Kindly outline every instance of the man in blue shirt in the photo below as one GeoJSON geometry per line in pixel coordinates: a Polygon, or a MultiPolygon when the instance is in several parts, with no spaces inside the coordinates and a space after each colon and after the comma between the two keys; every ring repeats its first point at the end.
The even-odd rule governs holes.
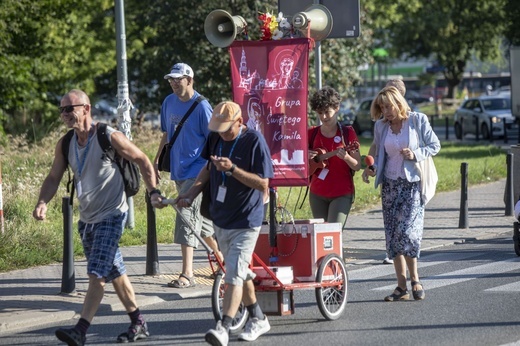
{"type": "MultiPolygon", "coordinates": [[[[199,171],[208,161],[200,155],[209,132],[208,124],[211,117],[212,109],[208,101],[203,99],[194,109],[185,121],[170,152],[170,179],[174,181],[179,194],[188,190],[194,182],[199,171]]],[[[172,68],[171,72],[164,76],[171,86],[173,93],[167,96],[163,102],[161,110],[161,128],[163,135],[154,163],[156,174],[160,179],[158,168],[158,158],[164,145],[170,141],[179,123],[200,95],[194,88],[194,74],[192,68],[184,63],[177,63],[172,68]]],[[[175,222],[174,243],[181,245],[183,264],[179,278],[171,281],[168,286],[178,288],[187,288],[195,285],[193,270],[193,251],[198,245],[198,240],[189,227],[178,214],[175,222]]],[[[183,208],[182,212],[186,220],[195,220],[194,228],[212,249],[216,255],[220,257],[218,246],[213,236],[213,230],[211,222],[200,215],[200,203],[203,196],[199,196],[189,208],[183,208]]]]}
{"type": "Polygon", "coordinates": [[[273,177],[273,169],[269,149],[264,138],[259,132],[244,126],[240,106],[234,102],[226,101],[216,106],[208,126],[211,131],[219,133],[216,142],[210,137],[201,155],[211,161],[209,168],[203,167],[192,187],[185,194],[180,194],[176,200],[177,205],[183,208],[191,205],[206,183],[210,182],[210,214],[213,221],[216,236],[223,254],[226,272],[225,281],[227,285],[223,301],[223,317],[214,329],[210,329],[205,336],[206,341],[212,345],[225,346],[229,341],[229,330],[233,319],[243,301],[249,313],[249,318],[244,331],[239,336],[240,340],[252,341],[270,330],[270,326],[257,301],[253,282],[254,274],[249,267],[254,249],[264,217],[264,205],[268,193],[269,179],[273,177]]]}

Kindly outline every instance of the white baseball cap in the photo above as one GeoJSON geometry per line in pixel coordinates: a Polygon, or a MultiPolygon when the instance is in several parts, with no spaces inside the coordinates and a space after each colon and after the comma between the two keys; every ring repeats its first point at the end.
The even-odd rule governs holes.
{"type": "Polygon", "coordinates": [[[193,78],[194,74],[192,68],[188,65],[184,63],[176,63],[172,68],[170,73],[164,76],[164,79],[174,78],[185,77],[189,77],[193,78]]]}

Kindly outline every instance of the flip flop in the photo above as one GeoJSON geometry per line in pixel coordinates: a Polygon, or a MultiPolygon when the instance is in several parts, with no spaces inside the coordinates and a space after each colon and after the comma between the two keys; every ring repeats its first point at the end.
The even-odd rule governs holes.
{"type": "Polygon", "coordinates": [[[196,283],[194,277],[188,277],[188,276],[184,274],[180,274],[178,279],[173,280],[167,284],[169,287],[178,288],[187,288],[196,286],[196,283]],[[179,278],[183,278],[187,280],[187,282],[179,280],[181,279],[179,278]]]}

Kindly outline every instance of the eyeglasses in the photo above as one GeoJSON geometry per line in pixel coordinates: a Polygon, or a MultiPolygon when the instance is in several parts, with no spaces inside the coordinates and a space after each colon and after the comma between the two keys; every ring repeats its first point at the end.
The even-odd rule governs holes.
{"type": "Polygon", "coordinates": [[[71,105],[60,107],[58,108],[60,113],[60,114],[64,112],[69,113],[73,111],[75,107],[84,106],[86,106],[86,104],[77,104],[75,105],[71,105]]]}
{"type": "Polygon", "coordinates": [[[187,77],[180,77],[176,78],[168,78],[169,83],[170,82],[173,82],[177,84],[179,84],[182,80],[186,78],[187,77]]]}

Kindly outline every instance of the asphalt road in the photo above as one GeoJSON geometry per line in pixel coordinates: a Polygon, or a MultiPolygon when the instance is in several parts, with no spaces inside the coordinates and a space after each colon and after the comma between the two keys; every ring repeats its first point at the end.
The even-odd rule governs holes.
{"type": "MultiPolygon", "coordinates": [[[[327,321],[320,315],[313,290],[295,290],[295,314],[288,316],[270,316],[272,330],[256,341],[254,345],[413,345],[520,345],[520,302],[518,298],[520,290],[520,258],[514,252],[511,237],[469,242],[423,251],[420,261],[420,272],[426,291],[426,299],[422,301],[384,302],[383,297],[391,292],[396,285],[392,266],[375,263],[348,266],[349,288],[347,309],[338,321],[327,321]]],[[[206,330],[213,327],[215,323],[211,312],[210,297],[206,295],[147,306],[144,310],[152,335],[149,339],[138,343],[145,345],[204,345],[203,336],[206,330]]],[[[127,329],[128,317],[123,314],[108,311],[96,317],[89,331],[87,341],[88,345],[104,345],[113,344],[117,335],[127,329]]],[[[75,319],[68,323],[52,324],[1,336],[0,345],[57,345],[53,330],[60,326],[74,325],[75,319]]],[[[233,336],[231,344],[239,344],[233,336]]]]}

